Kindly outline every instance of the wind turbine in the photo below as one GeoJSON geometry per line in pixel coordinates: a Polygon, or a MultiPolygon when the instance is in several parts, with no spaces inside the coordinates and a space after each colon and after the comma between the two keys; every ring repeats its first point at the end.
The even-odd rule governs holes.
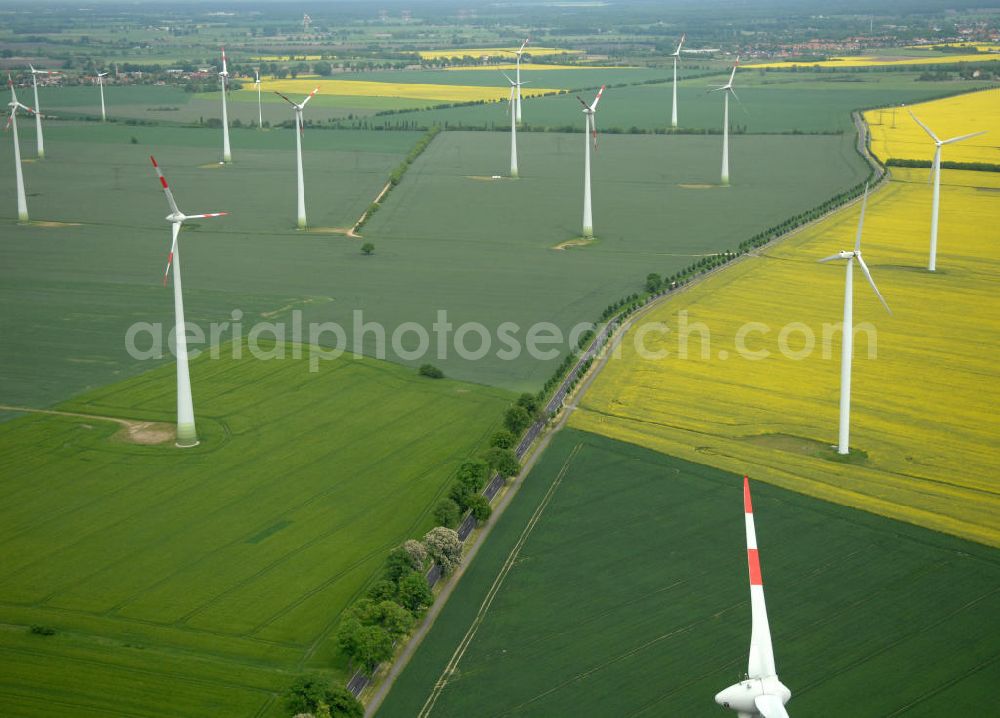
{"type": "Polygon", "coordinates": [[[262,110],[261,87],[261,82],[259,73],[259,69],[255,69],[255,81],[254,83],[257,89],[258,93],[258,102],[259,118],[258,129],[262,128],[262,110]]]}
{"type": "Polygon", "coordinates": [[[300,103],[295,103],[279,92],[274,91],[294,108],[296,127],[297,171],[298,201],[297,226],[303,230],[306,226],[306,215],[304,197],[304,184],[301,139],[304,130],[304,126],[302,113],[305,106],[308,102],[318,91],[318,86],[300,103]]]}
{"type": "Polygon", "coordinates": [[[103,87],[103,77],[107,76],[109,72],[104,72],[102,73],[97,73],[98,82],[100,90],[101,106],[102,122],[106,121],[106,116],[105,101],[103,87]]]}
{"type": "Polygon", "coordinates": [[[841,384],[838,447],[838,453],[846,456],[849,452],[850,411],[851,389],[851,376],[853,349],[853,266],[856,259],[865,277],[870,284],[876,295],[891,316],[891,310],[876,286],[861,253],[861,241],[868,189],[866,184],[856,235],[854,251],[843,251],[817,261],[823,263],[835,260],[846,260],[846,268],[841,367],[841,384]]]}
{"type": "Polygon", "coordinates": [[[504,76],[510,84],[511,90],[509,99],[511,114],[511,164],[510,175],[513,179],[518,177],[517,147],[516,140],[516,128],[517,124],[516,113],[516,109],[518,105],[518,97],[520,90],[521,83],[519,80],[515,81],[502,72],[504,76]]]}
{"type": "Polygon", "coordinates": [[[520,87],[521,85],[520,66],[525,47],[531,38],[526,38],[516,53],[516,78],[517,82],[516,103],[516,122],[521,124],[522,118],[522,113],[521,104],[522,100],[520,87]]]}
{"type": "Polygon", "coordinates": [[[677,93],[677,71],[682,48],[686,35],[682,35],[675,53],[670,55],[673,59],[673,89],[672,118],[671,123],[673,128],[678,128],[677,93]]]}
{"type": "Polygon", "coordinates": [[[181,280],[178,237],[183,222],[190,219],[219,217],[229,213],[222,212],[186,215],[179,210],[167,182],[154,157],[149,156],[159,178],[171,212],[166,216],[166,220],[171,223],[172,243],[163,280],[165,287],[172,265],[174,286],[175,334],[177,365],[177,418],[176,445],[180,447],[193,447],[199,443],[196,430],[189,371],[181,280]]]}
{"type": "Polygon", "coordinates": [[[590,138],[588,134],[592,136],[595,153],[597,149],[596,112],[597,107],[606,86],[602,85],[592,104],[588,105],[584,100],[577,95],[577,99],[582,103],[585,116],[585,152],[583,230],[583,236],[588,238],[593,237],[593,228],[591,198],[590,163],[590,138]]]}
{"type": "Polygon", "coordinates": [[[745,475],[743,488],[746,536],[750,586],[752,621],[751,640],[746,678],[715,695],[715,702],[724,707],[737,711],[741,718],[760,716],[764,718],[789,718],[784,706],[790,700],[791,692],[778,678],[775,666],[772,643],[766,609],[748,478],[745,475]]]}
{"type": "Polygon", "coordinates": [[[710,90],[711,92],[720,91],[724,91],[724,114],[723,151],[721,177],[721,183],[724,185],[729,185],[729,99],[730,92],[738,101],[738,98],[733,87],[734,76],[739,63],[739,56],[737,56],[729,81],[724,85],[710,90]]]}
{"type": "Polygon", "coordinates": [[[222,110],[223,136],[223,163],[231,163],[231,156],[227,108],[227,82],[229,74],[227,68],[227,62],[224,47],[222,49],[222,70],[219,74],[222,92],[222,110]]]}
{"type": "Polygon", "coordinates": [[[36,122],[37,156],[40,160],[44,158],[44,142],[42,129],[41,114],[38,92],[37,77],[39,74],[51,75],[52,71],[42,70],[38,70],[29,64],[30,72],[32,76],[34,95],[35,109],[34,113],[36,122]]]}
{"type": "Polygon", "coordinates": [[[8,75],[8,83],[11,93],[11,100],[8,104],[10,111],[6,127],[12,127],[12,135],[14,146],[14,154],[16,174],[18,217],[19,222],[24,223],[29,222],[23,176],[16,117],[16,113],[19,108],[31,113],[36,113],[33,109],[24,105],[18,101],[10,75],[8,75]]]}
{"type": "Polygon", "coordinates": [[[929,271],[936,271],[937,236],[938,228],[940,190],[940,167],[941,154],[943,146],[981,135],[987,131],[981,131],[944,140],[939,139],[933,132],[910,111],[910,115],[924,130],[934,142],[936,146],[932,168],[933,192],[930,243],[930,254],[928,266],[929,271]]]}

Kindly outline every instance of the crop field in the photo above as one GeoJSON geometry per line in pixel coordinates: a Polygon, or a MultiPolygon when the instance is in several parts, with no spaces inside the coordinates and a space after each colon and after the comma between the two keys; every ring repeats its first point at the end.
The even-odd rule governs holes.
{"type": "MultiPolygon", "coordinates": [[[[194,716],[283,716],[274,698],[302,668],[319,667],[343,681],[347,675],[330,638],[343,608],[362,590],[391,547],[432,527],[429,511],[460,462],[484,444],[510,397],[500,390],[418,377],[414,371],[372,359],[327,361],[311,374],[306,358],[263,361],[251,357],[245,344],[239,360],[226,344],[218,360],[204,354],[190,365],[202,445],[180,453],[171,446],[137,446],[117,438],[118,425],[96,419],[33,414],[0,423],[0,458],[6,474],[0,490],[0,624],[0,702],[5,716],[43,716],[56,705],[68,715],[194,716]],[[54,637],[29,634],[31,624],[54,628],[54,637]],[[372,436],[378,436],[378,452],[371,451],[372,436]]],[[[96,415],[171,422],[175,407],[174,368],[169,366],[79,397],[59,409],[96,415]]]]}
{"type": "MultiPolygon", "coordinates": [[[[439,102],[465,102],[483,100],[494,101],[507,98],[509,94],[509,86],[501,87],[498,82],[496,87],[446,84],[397,83],[317,79],[287,79],[262,82],[262,89],[290,94],[306,95],[318,86],[321,93],[342,96],[368,96],[431,100],[439,102]]],[[[522,97],[557,92],[552,88],[532,87],[522,88],[522,97]]],[[[245,85],[240,92],[257,94],[252,85],[245,85]]]]}
{"type": "Polygon", "coordinates": [[[983,230],[1000,222],[1000,174],[943,170],[937,274],[926,272],[931,202],[926,170],[893,169],[894,180],[869,199],[862,247],[877,284],[894,312],[888,317],[859,273],[855,280],[855,322],[866,322],[876,336],[860,333],[856,342],[852,391],[852,462],[839,462],[829,447],[837,438],[840,355],[839,331],[824,342],[824,325],[840,323],[844,276],[841,266],[820,266],[815,260],[851,246],[859,211],[855,205],[660,305],[648,317],[678,331],[652,334],[644,342],[650,352],[669,351],[664,358],[639,358],[632,334],[625,339],[621,360],[610,361],[571,420],[575,426],[732,471],[749,470],[759,480],[1000,547],[998,459],[993,448],[1000,426],[991,390],[1000,378],[994,357],[1000,349],[1000,307],[993,296],[1000,273],[995,233],[983,230]],[[689,324],[704,325],[711,336],[693,333],[687,358],[681,357],[680,313],[689,324]],[[743,352],[736,335],[750,332],[743,352]]]}
{"type": "Polygon", "coordinates": [[[748,68],[783,68],[800,67],[804,68],[817,67],[833,68],[837,67],[852,68],[877,67],[906,67],[924,65],[952,64],[966,62],[978,63],[983,62],[1000,61],[1000,53],[971,52],[967,54],[945,53],[931,54],[927,52],[914,49],[909,52],[900,52],[894,48],[892,55],[878,55],[835,57],[818,61],[781,61],[747,65],[748,68]]]}
{"type": "MultiPolygon", "coordinates": [[[[557,435],[482,548],[379,711],[380,718],[471,715],[618,716],[723,715],[711,697],[745,671],[750,635],[750,614],[740,474],[725,472],[570,428],[557,435]]],[[[756,526],[778,673],[792,691],[791,715],[828,715],[830,706],[848,706],[855,717],[973,715],[993,695],[1000,655],[990,626],[1000,606],[1000,551],[752,481],[756,526]]]]}
{"type": "MultiPolygon", "coordinates": [[[[50,124],[46,161],[24,164],[32,218],[67,224],[14,226],[13,177],[0,174],[0,194],[10,201],[0,209],[9,224],[0,251],[0,298],[9,309],[0,321],[7,340],[0,347],[0,395],[5,403],[45,406],[83,390],[131,375],[142,368],[126,354],[122,337],[136,321],[171,323],[172,295],[160,285],[169,239],[167,208],[147,158],[155,151],[183,210],[229,210],[229,217],[189,225],[181,236],[188,319],[204,327],[239,308],[248,327],[261,317],[287,322],[293,309],[301,309],[304,323],[332,321],[351,328],[354,308],[391,330],[409,320],[430,327],[439,309],[449,311],[453,322],[478,321],[493,329],[510,320],[525,328],[538,321],[553,321],[565,329],[596,318],[608,303],[639,289],[648,272],[672,273],[698,256],[735,246],[739,241],[860,181],[866,170],[847,137],[736,137],[732,144],[733,187],[718,190],[719,137],[605,136],[594,161],[595,245],[560,251],[552,249],[580,233],[583,135],[529,134],[521,136],[521,179],[516,182],[482,179],[506,170],[509,137],[500,133],[442,133],[362,231],[377,246],[374,257],[361,256],[360,242],[332,232],[353,223],[382,188],[391,170],[419,135],[402,132],[305,131],[306,205],[314,232],[294,231],[294,137],[291,130],[233,131],[234,165],[218,167],[220,130],[50,124]],[[41,342],[48,348],[43,354],[29,350],[41,342]]],[[[520,390],[537,390],[559,361],[522,355],[514,361],[495,357],[496,343],[487,359],[466,362],[451,351],[439,364],[453,377],[520,390]]],[[[26,156],[33,154],[31,132],[21,133],[26,156]]]]}
{"type": "MultiPolygon", "coordinates": [[[[948,93],[982,87],[980,83],[957,81],[934,83],[916,82],[917,74],[881,73],[863,76],[840,74],[779,73],[744,69],[737,72],[736,85],[740,102],[733,102],[730,109],[732,125],[739,130],[754,133],[793,132],[853,132],[850,111],[859,108],[924,101],[948,93]]],[[[667,127],[670,120],[672,90],[664,72],[664,83],[607,88],[601,105],[599,127],[626,130],[633,127],[647,130],[667,127]]],[[[683,128],[722,132],[722,100],[718,93],[706,93],[707,89],[726,81],[720,76],[683,79],[678,84],[679,124],[683,128]]],[[[404,118],[415,121],[419,127],[434,124],[487,128],[509,126],[505,106],[493,104],[409,112],[382,120],[389,123],[404,118]]],[[[523,121],[534,127],[563,127],[582,123],[579,102],[570,94],[533,98],[524,102],[523,121]]],[[[602,83],[630,82],[605,78],[598,72],[584,74],[588,82],[549,80],[549,73],[537,83],[558,87],[593,87],[587,93],[590,97],[602,83]]],[[[617,70],[616,74],[641,71],[617,70]]]]}
{"type": "MultiPolygon", "coordinates": [[[[405,296],[407,316],[397,302],[370,301],[365,308],[391,326],[408,319],[430,326],[438,309],[446,309],[453,324],[478,321],[493,330],[509,320],[524,329],[539,321],[553,322],[565,332],[578,322],[594,321],[608,303],[640,289],[648,272],[671,274],[701,255],[734,247],[743,239],[862,180],[867,172],[848,137],[737,137],[732,144],[733,187],[718,188],[720,137],[603,136],[594,162],[593,187],[596,244],[559,250],[555,248],[577,238],[581,230],[583,134],[537,133],[519,135],[520,180],[490,180],[491,175],[507,174],[509,139],[505,134],[444,132],[434,142],[363,230],[364,236],[386,251],[379,274],[370,277],[369,296],[388,297],[392,287],[413,287],[405,296]],[[822,162],[825,173],[812,171],[822,162]]],[[[497,358],[495,342],[487,356],[470,362],[452,353],[442,365],[456,377],[532,391],[550,374],[555,360],[523,353],[515,358],[497,358]]]]}
{"type": "MultiPolygon", "coordinates": [[[[126,328],[139,320],[172,326],[172,292],[160,285],[170,240],[166,203],[148,159],[155,152],[181,206],[186,211],[230,211],[229,217],[187,225],[181,235],[188,319],[201,325],[229,319],[234,308],[243,312],[247,326],[266,315],[286,322],[293,308],[320,310],[348,299],[353,305],[359,284],[347,295],[335,275],[356,273],[361,260],[357,242],[332,234],[295,231],[295,138],[292,130],[231,132],[235,165],[220,168],[221,131],[89,124],[50,123],[46,130],[47,160],[24,163],[30,216],[45,223],[17,227],[12,173],[0,174],[0,213],[4,240],[0,245],[0,326],[6,337],[0,345],[0,403],[45,407],[84,390],[118,380],[144,369],[124,352],[126,328]]],[[[419,137],[417,133],[306,131],[304,138],[308,218],[316,228],[351,226],[383,187],[390,172],[419,137]]],[[[28,122],[20,132],[24,157],[34,157],[33,125],[28,122]]],[[[0,160],[12,162],[9,141],[0,152],[0,160]]]]}
{"type": "MultiPolygon", "coordinates": [[[[914,105],[907,107],[942,140],[978,131],[985,130],[987,134],[949,146],[943,150],[942,160],[957,162],[980,162],[1000,164],[1000,89],[991,89],[914,105]]],[[[900,108],[893,127],[892,110],[874,110],[864,113],[871,130],[871,146],[873,153],[883,159],[933,160],[935,144],[926,133],[904,110],[900,108]]]]}

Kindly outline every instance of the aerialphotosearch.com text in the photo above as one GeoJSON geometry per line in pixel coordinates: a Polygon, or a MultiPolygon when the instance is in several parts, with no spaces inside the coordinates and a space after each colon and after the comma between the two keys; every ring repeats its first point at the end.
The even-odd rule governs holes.
{"type": "MultiPolygon", "coordinates": [[[[242,310],[234,309],[227,320],[209,324],[207,329],[188,321],[185,333],[188,356],[194,358],[207,351],[212,359],[220,358],[224,348],[235,360],[243,357],[245,351],[258,360],[297,359],[307,358],[309,371],[316,372],[323,361],[332,361],[348,352],[355,359],[370,357],[408,362],[444,360],[455,358],[474,362],[492,356],[503,361],[514,361],[526,355],[541,361],[553,360],[579,348],[582,340],[598,329],[593,322],[579,322],[567,330],[552,322],[544,321],[524,326],[509,320],[493,326],[474,321],[453,324],[446,310],[438,310],[430,326],[410,320],[390,327],[365,318],[363,309],[353,310],[350,322],[304,322],[301,310],[292,310],[288,321],[258,321],[247,325],[242,310]]],[[[626,350],[633,350],[638,357],[652,361],[672,359],[723,360],[738,358],[757,362],[777,355],[795,361],[818,355],[827,360],[836,356],[842,330],[841,323],[825,323],[815,328],[803,322],[789,322],[777,328],[761,322],[748,322],[714,342],[711,328],[682,310],[675,314],[672,322],[637,320],[624,341],[620,337],[611,349],[612,357],[621,357],[626,350]]],[[[167,352],[176,356],[175,325],[137,321],[126,330],[125,344],[128,355],[137,360],[163,359],[167,352]]],[[[877,358],[877,333],[873,324],[865,322],[854,326],[855,345],[867,347],[867,359],[877,358]]]]}

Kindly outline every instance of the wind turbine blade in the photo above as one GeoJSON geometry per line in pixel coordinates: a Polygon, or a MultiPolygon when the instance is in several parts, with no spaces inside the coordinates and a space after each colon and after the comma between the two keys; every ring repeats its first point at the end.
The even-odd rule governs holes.
{"type": "Polygon", "coordinates": [[[752,617],[752,627],[747,676],[753,680],[776,675],[771,638],[766,610],[756,537],[748,477],[744,476],[744,504],[747,550],[749,571],[752,617]]]}
{"type": "Polygon", "coordinates": [[[875,284],[868,268],[861,255],[859,253],[856,257],[863,273],[877,296],[889,314],[892,315],[892,312],[886,301],[875,284]]]}
{"type": "Polygon", "coordinates": [[[838,254],[831,255],[827,257],[817,260],[818,263],[824,263],[839,259],[843,259],[841,253],[836,253],[838,254]]]}
{"type": "Polygon", "coordinates": [[[728,85],[731,86],[733,82],[736,70],[739,64],[739,56],[737,56],[736,60],[732,69],[731,75],[729,80],[728,85]]]}
{"type": "Polygon", "coordinates": [[[922,122],[915,116],[913,112],[908,110],[908,112],[917,124],[921,126],[924,130],[936,143],[940,143],[939,138],[922,122]]]}
{"type": "Polygon", "coordinates": [[[868,184],[866,183],[858,225],[856,233],[855,252],[859,252],[860,250],[863,226],[868,194],[868,184]]]}
{"type": "Polygon", "coordinates": [[[733,88],[729,86],[728,90],[733,96],[736,99],[744,113],[749,116],[749,112],[744,105],[733,88]]]}
{"type": "Polygon", "coordinates": [[[589,117],[591,128],[594,151],[596,152],[598,148],[598,137],[596,127],[596,113],[590,113],[589,117]]]}
{"type": "Polygon", "coordinates": [[[789,718],[788,714],[779,698],[772,694],[763,694],[755,698],[754,702],[757,710],[763,718],[789,718]]]}
{"type": "Polygon", "coordinates": [[[181,214],[177,206],[166,179],[161,170],[154,157],[151,154],[150,159],[159,178],[162,187],[165,193],[169,206],[173,213],[181,214]]]}
{"type": "Polygon", "coordinates": [[[514,80],[509,77],[506,73],[501,70],[501,74],[507,79],[511,86],[516,86],[517,84],[514,80]]]}
{"type": "Polygon", "coordinates": [[[682,33],[682,36],[677,47],[677,49],[675,53],[674,54],[679,57],[681,52],[682,47],[684,43],[686,35],[682,33]]]}
{"type": "Polygon", "coordinates": [[[601,99],[606,86],[602,85],[597,94],[590,108],[591,110],[596,112],[597,105],[601,99]]]}
{"type": "Polygon", "coordinates": [[[931,171],[928,176],[927,183],[928,185],[932,183],[936,174],[939,172],[940,158],[941,154],[940,147],[939,145],[936,149],[932,165],[931,171]]]}
{"type": "Polygon", "coordinates": [[[163,286],[166,287],[168,282],[170,270],[172,265],[174,254],[177,246],[178,236],[181,222],[174,222],[172,225],[172,241],[170,250],[168,254],[168,259],[163,278],[163,286]]]}
{"type": "Polygon", "coordinates": [[[205,218],[212,218],[217,217],[224,216],[228,215],[228,212],[218,212],[214,213],[207,213],[192,215],[185,215],[185,221],[190,219],[205,218]]]}
{"type": "Polygon", "coordinates": [[[525,46],[527,45],[530,39],[531,38],[526,38],[520,47],[519,52],[518,50],[518,55],[522,54],[524,51],[525,46]]]}
{"type": "Polygon", "coordinates": [[[12,123],[13,119],[13,107],[12,110],[7,120],[4,131],[6,133],[9,129],[12,123]]]}
{"type": "Polygon", "coordinates": [[[221,48],[222,56],[222,64],[223,68],[222,70],[222,74],[228,74],[227,67],[227,62],[224,47],[221,48]]]}
{"type": "Polygon", "coordinates": [[[981,135],[986,134],[987,131],[977,131],[979,132],[972,133],[949,139],[942,141],[943,145],[959,142],[974,137],[981,135]]]}
{"type": "Polygon", "coordinates": [[[319,87],[316,87],[299,105],[300,108],[304,108],[307,103],[318,93],[319,87]]]}
{"type": "Polygon", "coordinates": [[[287,102],[294,107],[298,107],[299,106],[288,98],[288,97],[277,91],[274,91],[275,95],[276,94],[287,102]]]}
{"type": "Polygon", "coordinates": [[[581,104],[587,109],[590,109],[589,105],[578,95],[576,95],[576,97],[581,104]]]}

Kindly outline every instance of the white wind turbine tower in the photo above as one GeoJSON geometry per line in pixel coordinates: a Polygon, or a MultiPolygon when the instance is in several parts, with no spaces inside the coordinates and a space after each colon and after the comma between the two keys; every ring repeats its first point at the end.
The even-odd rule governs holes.
{"type": "Polygon", "coordinates": [[[939,215],[941,156],[943,146],[985,134],[985,130],[944,140],[939,139],[929,128],[914,115],[911,110],[910,115],[924,130],[934,142],[936,146],[932,168],[933,193],[930,244],[930,253],[928,267],[929,271],[936,271],[937,236],[939,215]]]}
{"type": "Polygon", "coordinates": [[[29,64],[30,72],[32,76],[35,106],[34,111],[36,122],[37,156],[40,159],[44,158],[44,143],[41,118],[41,113],[38,93],[37,76],[42,74],[47,75],[51,75],[52,71],[38,70],[29,64]]]}
{"type": "Polygon", "coordinates": [[[304,196],[304,182],[301,140],[304,129],[303,110],[308,101],[318,92],[318,86],[300,103],[295,103],[279,92],[274,91],[294,108],[296,128],[297,170],[298,204],[297,209],[297,227],[303,230],[306,226],[306,216],[304,196]]]}
{"type": "Polygon", "coordinates": [[[502,73],[510,84],[511,90],[509,99],[511,124],[511,162],[510,175],[513,179],[518,177],[517,147],[516,140],[516,129],[517,123],[516,112],[521,83],[519,80],[515,81],[504,73],[502,73]]]}
{"type": "Polygon", "coordinates": [[[739,56],[737,56],[729,81],[725,85],[709,90],[712,92],[719,91],[723,91],[724,95],[723,152],[722,160],[721,181],[722,185],[729,185],[729,97],[730,93],[739,100],[733,88],[733,84],[735,73],[739,63],[739,56]]]}
{"type": "Polygon", "coordinates": [[[584,187],[583,230],[583,237],[593,237],[593,226],[591,200],[590,144],[592,136],[595,153],[597,148],[596,113],[597,106],[606,87],[602,85],[592,104],[588,105],[583,99],[577,96],[584,108],[585,120],[585,154],[584,187]]]}
{"type": "Polygon", "coordinates": [[[791,692],[779,679],[776,672],[772,643],[766,609],[748,478],[744,476],[744,510],[751,599],[752,624],[750,648],[746,678],[715,695],[715,703],[738,712],[741,718],[760,716],[764,718],[789,718],[784,706],[790,700],[791,692]]]}
{"type": "Polygon", "coordinates": [[[678,128],[678,113],[677,90],[677,73],[679,60],[681,55],[681,51],[686,35],[682,35],[676,50],[671,56],[673,59],[673,81],[672,86],[673,90],[672,105],[672,115],[671,124],[673,128],[678,128]]]}
{"type": "Polygon", "coordinates": [[[835,260],[846,260],[841,369],[840,411],[839,416],[838,453],[846,456],[849,452],[851,377],[853,350],[853,266],[856,259],[865,277],[870,284],[876,295],[891,316],[891,310],[876,286],[861,253],[861,241],[868,190],[866,186],[857,229],[854,251],[843,251],[817,261],[823,263],[835,260]]]}
{"type": "Polygon", "coordinates": [[[31,113],[36,113],[33,109],[26,106],[18,101],[10,75],[8,75],[8,83],[11,93],[11,100],[8,104],[10,111],[6,127],[12,128],[12,137],[14,145],[14,154],[16,174],[18,217],[19,222],[24,223],[29,222],[21,159],[16,114],[19,108],[31,113]]]}
{"type": "Polygon", "coordinates": [[[104,93],[103,86],[103,77],[107,76],[108,72],[99,73],[101,72],[97,73],[98,83],[100,91],[101,107],[102,122],[106,121],[106,113],[104,93]]]}
{"type": "Polygon", "coordinates": [[[227,82],[229,74],[227,68],[227,62],[224,47],[222,49],[222,70],[219,74],[221,84],[222,96],[222,113],[223,135],[223,163],[231,163],[231,156],[229,132],[227,108],[227,82]]]}
{"type": "Polygon", "coordinates": [[[152,155],[151,161],[159,178],[171,212],[165,219],[171,223],[172,241],[163,281],[165,287],[172,266],[173,271],[175,318],[175,335],[177,366],[177,417],[176,444],[180,447],[192,447],[199,443],[196,430],[189,371],[181,280],[178,237],[183,222],[190,219],[220,217],[228,213],[222,212],[186,215],[179,210],[166,180],[155,159],[152,155]]]}
{"type": "Polygon", "coordinates": [[[261,86],[261,82],[259,73],[259,69],[255,69],[255,81],[254,83],[258,92],[258,104],[259,116],[258,129],[262,128],[262,109],[261,86]]]}

